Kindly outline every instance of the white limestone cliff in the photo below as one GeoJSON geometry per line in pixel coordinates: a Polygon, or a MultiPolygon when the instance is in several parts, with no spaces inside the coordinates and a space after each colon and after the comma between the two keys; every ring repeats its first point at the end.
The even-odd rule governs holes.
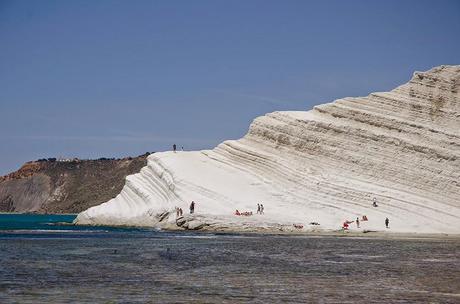
{"type": "Polygon", "coordinates": [[[386,216],[390,219],[390,232],[460,233],[460,66],[440,66],[425,72],[416,72],[409,82],[389,92],[373,93],[366,97],[346,98],[314,107],[310,112],[274,112],[255,119],[251,125],[248,133],[243,139],[226,141],[212,150],[188,152],[166,152],[149,155],[147,166],[137,174],[128,176],[122,192],[114,199],[80,213],[76,220],[76,224],[103,225],[125,225],[170,227],[176,225],[174,207],[179,206],[187,213],[190,201],[195,200],[197,216],[188,216],[183,219],[194,228],[209,225],[219,227],[234,225],[256,227],[303,224],[307,230],[310,222],[318,222],[323,229],[338,229],[344,220],[354,220],[366,215],[370,221],[362,222],[359,229],[351,225],[353,230],[386,230],[384,223],[386,216]],[[235,210],[255,212],[257,202],[265,205],[265,214],[242,217],[232,215],[235,210]],[[375,196],[379,206],[374,208],[371,201],[375,196]]]}

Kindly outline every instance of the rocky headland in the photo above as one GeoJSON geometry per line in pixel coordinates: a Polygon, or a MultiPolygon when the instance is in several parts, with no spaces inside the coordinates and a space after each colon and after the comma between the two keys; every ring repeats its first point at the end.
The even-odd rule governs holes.
{"type": "Polygon", "coordinates": [[[148,153],[140,156],[116,159],[112,158],[102,158],[94,160],[66,159],[59,160],[55,158],[42,159],[25,163],[20,169],[7,175],[0,177],[0,212],[35,213],[78,213],[89,208],[100,204],[116,196],[122,189],[127,175],[139,172],[142,167],[146,165],[148,153]]]}
{"type": "Polygon", "coordinates": [[[187,229],[206,229],[233,226],[256,230],[260,227],[298,227],[302,230],[317,229],[339,229],[343,222],[350,222],[350,229],[356,231],[386,231],[410,233],[460,233],[460,66],[438,66],[426,72],[416,72],[409,82],[388,92],[373,93],[365,97],[348,97],[315,107],[309,111],[273,112],[255,119],[243,139],[226,141],[212,150],[157,153],[148,157],[148,164],[138,173],[127,177],[125,185],[119,195],[103,204],[91,208],[79,214],[75,223],[90,225],[124,225],[187,229]],[[187,213],[191,200],[196,202],[196,214],[178,218],[174,207],[180,207],[187,213]],[[247,220],[233,214],[237,211],[254,212],[247,220]],[[257,203],[264,203],[265,215],[255,214],[257,203]],[[385,227],[385,218],[390,218],[389,228],[385,227]],[[360,228],[354,223],[357,218],[361,220],[360,228]],[[377,207],[372,204],[375,198],[377,207]]]}

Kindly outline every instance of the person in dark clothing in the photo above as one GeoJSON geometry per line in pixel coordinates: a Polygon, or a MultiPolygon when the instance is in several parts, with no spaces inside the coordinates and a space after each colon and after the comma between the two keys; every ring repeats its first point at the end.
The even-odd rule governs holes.
{"type": "Polygon", "coordinates": [[[374,196],[373,201],[373,207],[378,207],[376,198],[374,196]]]}
{"type": "Polygon", "coordinates": [[[173,144],[173,152],[176,152],[176,144],[173,144]]]}
{"type": "Polygon", "coordinates": [[[261,209],[260,206],[260,204],[257,204],[257,214],[259,214],[261,209]]]}
{"type": "Polygon", "coordinates": [[[386,228],[389,228],[389,219],[387,218],[386,217],[385,222],[386,228]]]}
{"type": "Polygon", "coordinates": [[[359,228],[359,224],[360,224],[359,218],[356,219],[357,228],[359,228]]]}
{"type": "Polygon", "coordinates": [[[193,214],[194,213],[195,205],[194,201],[192,201],[190,205],[190,214],[193,214]]]}

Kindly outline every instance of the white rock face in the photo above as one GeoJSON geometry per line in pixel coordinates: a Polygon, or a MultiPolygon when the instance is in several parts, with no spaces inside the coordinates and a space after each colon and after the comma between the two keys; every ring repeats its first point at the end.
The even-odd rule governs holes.
{"type": "Polygon", "coordinates": [[[127,177],[125,188],[117,197],[101,205],[93,207],[78,215],[76,222],[80,224],[94,224],[156,226],[175,225],[175,216],[164,213],[179,205],[187,213],[189,202],[195,201],[198,215],[234,225],[240,224],[257,226],[300,223],[319,222],[324,229],[338,229],[345,220],[354,220],[366,215],[370,221],[362,222],[359,229],[352,223],[351,229],[386,230],[384,222],[387,216],[390,221],[390,232],[460,233],[460,66],[441,66],[422,73],[416,72],[410,82],[389,92],[375,93],[365,97],[339,99],[332,103],[321,105],[308,112],[274,112],[255,119],[244,139],[225,141],[213,150],[189,152],[167,152],[150,155],[146,166],[137,174],[127,177]],[[258,202],[265,205],[265,214],[244,218],[231,215],[236,211],[255,211],[258,202]],[[371,207],[374,196],[379,206],[371,207]]]}

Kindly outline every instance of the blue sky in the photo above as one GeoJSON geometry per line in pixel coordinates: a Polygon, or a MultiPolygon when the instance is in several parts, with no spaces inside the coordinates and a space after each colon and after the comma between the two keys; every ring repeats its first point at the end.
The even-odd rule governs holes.
{"type": "Polygon", "coordinates": [[[188,149],[209,149],[226,139],[237,139],[245,134],[251,121],[259,115],[278,110],[307,110],[318,104],[331,101],[340,97],[366,95],[371,92],[388,90],[409,80],[414,70],[425,70],[440,64],[460,64],[460,1],[213,1],[0,1],[0,175],[15,170],[25,161],[46,157],[78,157],[82,158],[119,157],[169,149],[173,143],[188,149]]]}

